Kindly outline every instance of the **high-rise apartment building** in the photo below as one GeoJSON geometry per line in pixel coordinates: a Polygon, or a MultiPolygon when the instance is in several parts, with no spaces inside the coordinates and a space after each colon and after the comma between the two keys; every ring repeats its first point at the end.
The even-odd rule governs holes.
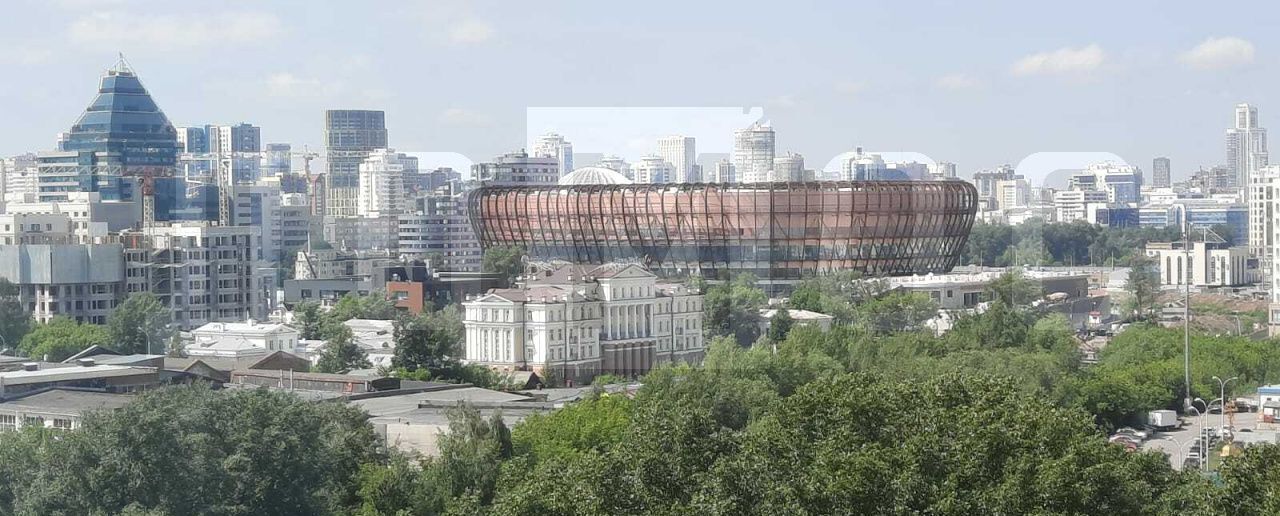
{"type": "Polygon", "coordinates": [[[433,267],[450,271],[477,272],[481,270],[482,252],[472,226],[466,207],[466,192],[460,190],[456,182],[444,186],[433,192],[415,200],[416,208],[413,213],[399,216],[398,233],[399,255],[403,258],[426,260],[430,259],[433,267]]]}
{"type": "Polygon", "coordinates": [[[126,293],[152,292],[172,314],[174,323],[179,329],[189,330],[210,322],[235,322],[251,319],[265,320],[270,308],[274,286],[274,271],[258,258],[261,242],[261,228],[248,226],[212,226],[205,223],[175,223],[122,234],[126,259],[125,270],[126,293]]]}
{"type": "Polygon", "coordinates": [[[1236,180],[1234,187],[1245,188],[1249,184],[1248,175],[1254,171],[1268,165],[1266,129],[1259,127],[1257,107],[1243,103],[1235,106],[1234,126],[1226,131],[1226,166],[1236,180]]]}
{"type": "Polygon", "coordinates": [[[802,155],[788,151],[786,154],[775,158],[770,180],[776,182],[800,182],[812,179],[806,176],[804,165],[804,159],[802,155]]]}
{"type": "Polygon", "coordinates": [[[406,196],[405,179],[408,174],[417,175],[417,159],[397,152],[393,149],[379,149],[372,152],[368,158],[359,166],[358,216],[369,217],[396,216],[404,212],[406,208],[406,196]]]}
{"type": "Polygon", "coordinates": [[[1258,259],[1260,271],[1269,279],[1274,273],[1274,248],[1277,242],[1275,233],[1280,227],[1275,220],[1280,214],[1276,204],[1280,202],[1280,166],[1265,166],[1250,174],[1247,203],[1249,215],[1248,232],[1248,246],[1250,254],[1258,259]]]}
{"type": "Polygon", "coordinates": [[[670,183],[672,178],[675,174],[675,167],[660,156],[656,155],[648,155],[643,157],[633,166],[634,178],[635,183],[650,184],[670,183]]]}
{"type": "Polygon", "coordinates": [[[558,161],[557,179],[569,174],[574,169],[573,148],[571,143],[565,140],[564,136],[554,133],[547,133],[539,137],[533,148],[532,156],[540,158],[554,158],[558,161]]]}
{"type": "Polygon", "coordinates": [[[1171,162],[1169,158],[1165,157],[1158,157],[1153,159],[1153,182],[1152,186],[1158,188],[1169,188],[1171,185],[1171,162]]]}
{"type": "Polygon", "coordinates": [[[674,135],[659,138],[657,142],[658,149],[656,154],[672,166],[672,174],[665,182],[674,183],[684,183],[697,182],[701,179],[695,176],[696,165],[696,138],[674,135]]]}
{"type": "Polygon", "coordinates": [[[755,123],[749,127],[735,131],[734,138],[733,161],[736,181],[744,183],[767,182],[775,156],[775,134],[773,128],[766,124],[755,123]]]}
{"type": "Polygon", "coordinates": [[[325,112],[326,176],[325,215],[337,217],[352,217],[358,215],[359,179],[359,167],[374,150],[387,147],[387,134],[384,111],[358,110],[329,110],[325,112]]]}

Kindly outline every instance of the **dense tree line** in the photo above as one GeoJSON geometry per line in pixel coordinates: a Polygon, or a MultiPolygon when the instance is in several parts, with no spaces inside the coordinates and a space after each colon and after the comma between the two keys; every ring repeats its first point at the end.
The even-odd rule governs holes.
{"type": "MultiPolygon", "coordinates": [[[[1147,242],[1168,242],[1184,238],[1181,231],[1177,226],[1161,227],[1131,227],[1115,228],[1096,225],[1081,221],[1066,223],[1046,223],[1039,219],[1033,219],[1017,226],[977,222],[972,229],[962,256],[962,263],[985,266],[1035,265],[1128,265],[1134,258],[1142,255],[1147,242]]],[[[1227,226],[1214,226],[1214,231],[1228,240],[1235,238],[1227,226]]]]}
{"type": "MultiPolygon", "coordinates": [[[[1107,444],[1103,430],[1151,409],[1175,405],[1182,392],[1180,332],[1139,325],[1115,338],[1093,366],[1082,365],[1077,341],[1063,317],[1030,306],[1042,293],[1035,284],[1011,273],[992,284],[985,311],[961,316],[941,338],[921,326],[927,300],[889,293],[851,276],[806,282],[790,302],[796,307],[829,308],[842,321],[830,331],[780,323],[763,334],[744,334],[735,321],[756,315],[764,296],[747,280],[711,286],[706,310],[716,313],[707,357],[701,366],[666,366],[649,373],[634,396],[595,391],[587,399],[509,426],[499,412],[486,417],[466,405],[451,410],[449,432],[438,439],[438,457],[409,457],[379,445],[364,415],[339,403],[303,401],[290,395],[257,390],[211,391],[201,387],[176,387],[148,393],[121,411],[92,415],[82,429],[66,434],[40,429],[0,434],[0,514],[356,514],[361,515],[594,514],[1274,514],[1280,503],[1275,467],[1280,447],[1260,445],[1225,461],[1215,481],[1173,470],[1164,456],[1107,444]]],[[[1280,373],[1280,348],[1276,342],[1201,336],[1193,339],[1193,396],[1216,396],[1209,376],[1241,376],[1241,390],[1280,373]]],[[[395,365],[404,373],[432,377],[454,368],[462,324],[455,309],[397,319],[395,365]]]]}

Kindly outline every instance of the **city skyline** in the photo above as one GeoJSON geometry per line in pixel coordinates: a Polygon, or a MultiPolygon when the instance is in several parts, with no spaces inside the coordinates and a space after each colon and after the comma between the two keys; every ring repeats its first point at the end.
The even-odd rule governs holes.
{"type": "MultiPolygon", "coordinates": [[[[263,141],[321,148],[325,109],[374,109],[386,111],[390,144],[406,152],[453,150],[477,162],[526,145],[525,110],[532,106],[761,106],[784,140],[780,145],[818,162],[859,145],[875,151],[913,151],[958,164],[961,177],[1042,151],[1110,151],[1141,167],[1158,155],[1172,158],[1174,178],[1224,162],[1221,132],[1232,105],[1248,102],[1261,108],[1261,126],[1267,126],[1276,44],[1259,17],[1243,21],[1225,12],[1197,13],[1168,4],[1081,5],[1046,16],[1034,7],[1011,4],[981,9],[947,3],[921,3],[908,18],[885,6],[825,6],[820,17],[807,5],[785,11],[689,7],[685,17],[659,17],[656,11],[566,3],[535,7],[505,4],[401,3],[370,11],[352,5],[311,12],[286,3],[203,6],[66,1],[18,4],[0,25],[0,60],[8,69],[40,80],[11,82],[0,89],[8,119],[24,121],[0,128],[0,155],[47,150],[84,107],[85,89],[123,51],[175,125],[251,123],[262,128],[263,141]],[[742,83],[719,69],[788,68],[795,54],[819,64],[742,83]],[[868,47],[840,37],[843,19],[860,19],[861,41],[891,42],[868,47]],[[335,41],[317,36],[354,17],[357,8],[364,23],[341,27],[353,37],[335,41]],[[751,27],[802,22],[804,29],[785,36],[751,27]],[[498,69],[533,80],[516,83],[480,79],[498,69]],[[1137,32],[1127,29],[1138,22],[1161,24],[1168,30],[1137,32]],[[675,82],[647,72],[660,61],[666,74],[691,78],[675,82]],[[678,50],[689,58],[671,64],[664,56],[678,50]],[[1011,18],[1053,21],[1010,24],[1011,18]],[[557,60],[534,59],[550,52],[557,60]]],[[[619,152],[626,149],[584,149],[580,152],[619,152]]]]}

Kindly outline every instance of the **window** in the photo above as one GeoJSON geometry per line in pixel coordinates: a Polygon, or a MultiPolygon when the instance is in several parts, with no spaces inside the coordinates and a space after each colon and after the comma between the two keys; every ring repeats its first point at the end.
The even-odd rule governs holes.
{"type": "Polygon", "coordinates": [[[12,431],[17,429],[17,415],[9,415],[0,415],[0,431],[12,431]]]}
{"type": "Polygon", "coordinates": [[[63,430],[72,430],[72,420],[68,419],[60,418],[55,418],[52,423],[54,429],[63,430]]]}

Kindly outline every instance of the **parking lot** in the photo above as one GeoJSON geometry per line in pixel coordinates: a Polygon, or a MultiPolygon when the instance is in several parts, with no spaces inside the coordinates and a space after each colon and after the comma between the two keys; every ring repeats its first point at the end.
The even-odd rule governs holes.
{"type": "MultiPolygon", "coordinates": [[[[1184,425],[1179,429],[1166,432],[1157,432],[1141,445],[1143,450],[1157,450],[1166,453],[1169,457],[1170,463],[1177,469],[1181,468],[1184,456],[1191,448],[1189,444],[1197,437],[1202,423],[1207,428],[1215,430],[1221,425],[1222,415],[1218,414],[1208,414],[1198,417],[1193,415],[1183,417],[1184,425]]],[[[1234,425],[1236,433],[1257,431],[1258,413],[1243,412],[1235,414],[1234,425]]],[[[1274,430],[1265,430],[1265,432],[1274,432],[1274,430]]]]}

